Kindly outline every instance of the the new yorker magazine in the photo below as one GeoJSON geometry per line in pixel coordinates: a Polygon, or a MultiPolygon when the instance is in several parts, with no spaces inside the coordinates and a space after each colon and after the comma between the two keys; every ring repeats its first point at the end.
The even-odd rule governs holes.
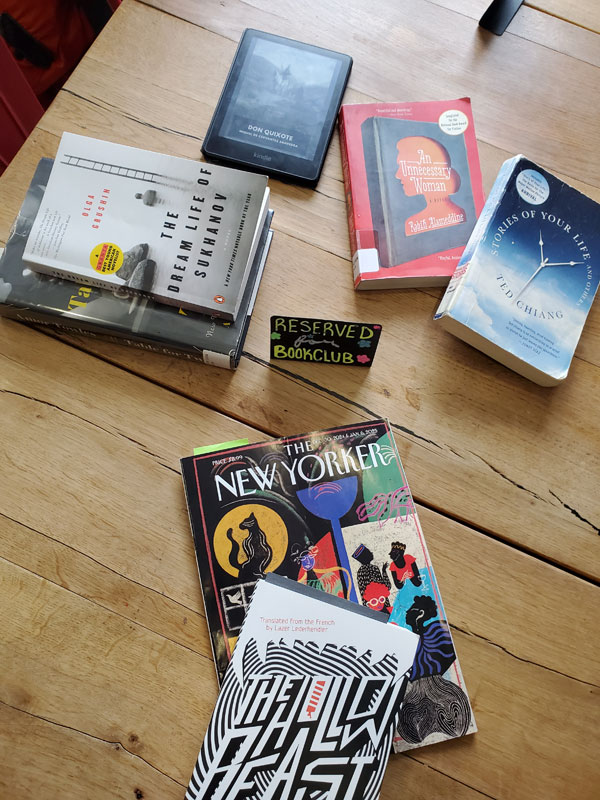
{"type": "Polygon", "coordinates": [[[221,682],[230,658],[256,581],[271,571],[374,609],[392,621],[421,636],[393,746],[399,751],[473,732],[476,727],[430,558],[391,430],[386,420],[375,420],[181,459],[182,471],[215,661],[221,682]]]}
{"type": "Polygon", "coordinates": [[[90,286],[120,290],[126,294],[146,294],[159,302],[235,320],[268,209],[267,177],[72,134],[63,134],[43,199],[22,257],[33,269],[90,286]]]}
{"type": "Polygon", "coordinates": [[[258,583],[186,793],[186,800],[298,800],[302,798],[337,800],[377,800],[391,748],[391,742],[419,638],[403,628],[386,623],[378,613],[272,573],[258,583]]]}

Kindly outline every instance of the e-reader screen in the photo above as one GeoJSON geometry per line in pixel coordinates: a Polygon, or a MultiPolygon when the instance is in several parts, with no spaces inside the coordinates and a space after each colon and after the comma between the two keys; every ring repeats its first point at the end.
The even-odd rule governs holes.
{"type": "Polygon", "coordinates": [[[304,182],[314,182],[319,175],[352,63],[347,55],[250,29],[244,32],[203,146],[206,157],[243,164],[251,168],[304,182]]]}
{"type": "Polygon", "coordinates": [[[319,142],[335,86],[335,79],[341,68],[340,61],[319,53],[306,51],[270,40],[254,38],[242,64],[239,78],[220,129],[220,136],[262,146],[292,155],[297,158],[313,160],[319,142]]]}

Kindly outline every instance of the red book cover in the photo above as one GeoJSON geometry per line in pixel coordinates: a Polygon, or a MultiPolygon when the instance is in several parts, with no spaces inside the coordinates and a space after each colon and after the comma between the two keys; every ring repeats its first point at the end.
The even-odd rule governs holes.
{"type": "Polygon", "coordinates": [[[446,285],[453,273],[484,203],[481,173],[470,99],[462,98],[457,100],[410,103],[382,103],[343,105],[340,112],[340,135],[355,288],[368,289],[446,285]]]}

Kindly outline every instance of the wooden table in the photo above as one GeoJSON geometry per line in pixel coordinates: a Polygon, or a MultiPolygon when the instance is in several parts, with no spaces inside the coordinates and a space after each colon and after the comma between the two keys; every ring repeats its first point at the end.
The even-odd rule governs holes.
{"type": "MultiPolygon", "coordinates": [[[[35,797],[89,800],[182,799],[217,693],[178,461],[196,445],[246,436],[254,441],[382,416],[390,418],[431,551],[479,727],[478,734],[391,758],[382,798],[593,798],[600,784],[597,733],[600,489],[600,303],[592,309],[567,381],[553,390],[537,387],[440,330],[431,322],[441,291],[437,289],[360,293],[353,291],[339,146],[336,133],[316,191],[271,181],[275,236],[240,368],[235,373],[129,348],[1,320],[2,439],[1,564],[0,796],[17,800],[35,797]],[[371,370],[269,361],[268,323],[272,313],[380,321],[385,332],[371,370]]],[[[196,158],[242,29],[255,27],[351,53],[355,60],[345,102],[472,98],[487,193],[503,160],[521,151],[600,202],[599,113],[600,16],[596,0],[546,0],[521,9],[502,38],[476,26],[488,0],[305,0],[157,0],[148,4],[125,0],[0,181],[0,239],[4,242],[39,157],[54,155],[63,129],[196,158]]]]}

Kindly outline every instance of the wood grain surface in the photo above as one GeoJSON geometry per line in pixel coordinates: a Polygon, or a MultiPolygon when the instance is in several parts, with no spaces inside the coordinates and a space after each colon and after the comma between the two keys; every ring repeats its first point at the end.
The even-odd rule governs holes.
{"type": "MultiPolygon", "coordinates": [[[[600,310],[593,306],[567,381],[552,390],[535,386],[435,327],[431,319],[442,292],[436,289],[358,293],[353,290],[339,145],[336,132],[316,191],[271,181],[275,235],[239,369],[231,372],[88,338],[1,320],[0,397],[3,426],[0,507],[0,595],[3,613],[0,660],[0,796],[20,800],[34,796],[71,800],[168,800],[182,798],[218,691],[178,466],[195,445],[244,437],[254,441],[382,416],[390,419],[429,545],[480,732],[392,758],[385,776],[382,799],[595,798],[600,779],[594,732],[598,729],[600,526],[600,310]],[[269,317],[274,313],[380,322],[384,328],[376,360],[368,371],[269,360],[269,317]]],[[[39,157],[54,155],[63,130],[199,159],[201,144],[243,28],[256,27],[347,52],[355,58],[345,102],[472,98],[486,193],[504,159],[521,151],[600,202],[598,5],[594,1],[524,5],[501,38],[478,29],[484,0],[416,0],[271,2],[264,0],[125,0],[0,180],[0,243],[5,241],[39,157]]]]}

